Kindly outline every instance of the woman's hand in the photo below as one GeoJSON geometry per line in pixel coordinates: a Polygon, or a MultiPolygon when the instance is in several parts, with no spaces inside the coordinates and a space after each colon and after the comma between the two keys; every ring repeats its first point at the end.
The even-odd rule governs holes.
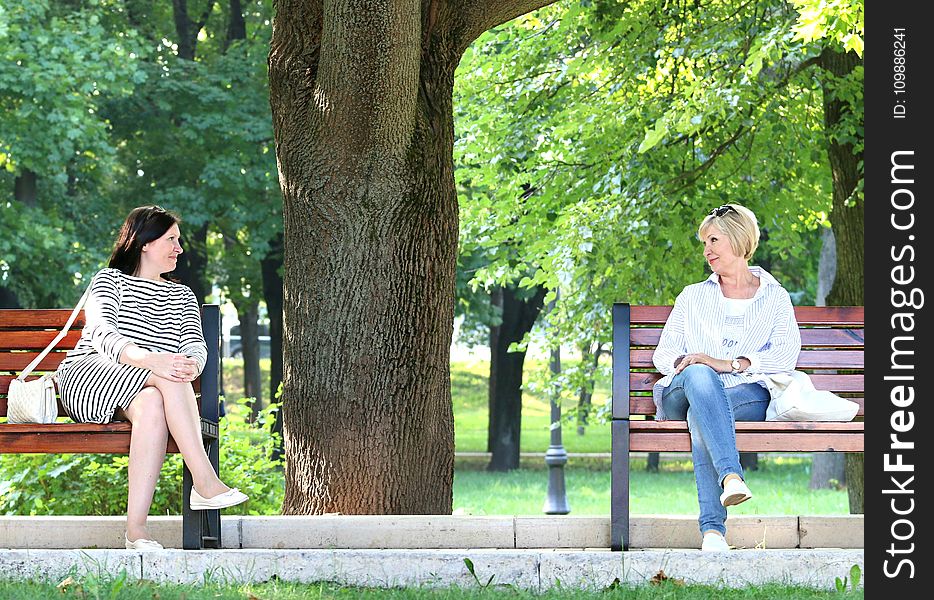
{"type": "Polygon", "coordinates": [[[193,359],[181,354],[158,352],[150,353],[148,361],[148,368],[156,375],[175,382],[192,382],[198,375],[198,363],[193,359]]]}
{"type": "Polygon", "coordinates": [[[732,372],[732,368],[731,361],[720,359],[715,359],[704,353],[692,353],[683,356],[675,367],[675,375],[684,370],[688,366],[694,364],[704,364],[709,366],[719,373],[732,372]]]}

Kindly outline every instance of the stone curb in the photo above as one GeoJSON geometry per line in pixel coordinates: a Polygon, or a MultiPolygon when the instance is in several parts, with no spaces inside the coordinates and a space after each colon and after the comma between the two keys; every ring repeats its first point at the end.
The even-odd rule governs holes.
{"type": "Polygon", "coordinates": [[[168,551],[142,552],[122,550],[8,550],[0,552],[0,579],[37,579],[57,582],[72,574],[117,575],[124,571],[130,578],[177,583],[223,582],[262,582],[274,579],[307,583],[325,581],[346,585],[374,587],[416,586],[437,587],[478,587],[478,582],[512,586],[541,592],[557,586],[600,590],[615,584],[644,584],[663,571],[666,577],[696,583],[735,588],[773,583],[833,590],[836,577],[846,577],[854,564],[863,570],[863,550],[742,550],[720,553],[704,553],[694,550],[649,550],[624,552],[462,549],[432,550],[258,550],[168,551]],[[467,569],[465,558],[471,559],[476,577],[467,569]]]}
{"type": "MultiPolygon", "coordinates": [[[[447,548],[560,549],[608,548],[610,544],[610,522],[608,517],[568,516],[372,516],[327,515],[323,516],[223,516],[222,521],[222,547],[230,549],[443,549],[447,548]]],[[[830,548],[863,549],[863,515],[813,516],[741,516],[728,518],[727,541],[737,548],[758,549],[830,548]]],[[[68,549],[85,548],[122,548],[125,517],[23,517],[0,517],[0,548],[68,549]]],[[[631,547],[636,548],[698,548],[701,542],[695,517],[664,515],[638,515],[631,518],[631,547]]],[[[181,517],[155,516],[149,518],[151,536],[168,548],[179,548],[181,540],[181,517]]]]}

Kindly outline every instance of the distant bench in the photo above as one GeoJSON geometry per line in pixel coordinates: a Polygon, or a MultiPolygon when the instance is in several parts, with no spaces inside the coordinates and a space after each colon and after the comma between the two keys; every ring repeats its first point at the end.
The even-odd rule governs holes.
{"type": "MultiPolygon", "coordinates": [[[[72,310],[16,310],[0,310],[0,419],[0,454],[29,453],[53,454],[74,453],[129,454],[131,424],[126,421],[115,421],[108,424],[61,422],[50,424],[12,424],[4,422],[7,412],[7,395],[10,383],[54,338],[65,324],[72,310]]],[[[220,325],[219,305],[210,304],[202,306],[202,325],[208,351],[207,361],[202,375],[192,383],[199,397],[203,439],[210,461],[217,473],[219,468],[218,422],[218,392],[220,325]]],[[[192,511],[189,506],[192,477],[186,466],[183,475],[182,540],[184,549],[221,548],[220,510],[192,511]]],[[[54,371],[65,356],[65,351],[72,349],[79,340],[84,323],[83,310],[65,337],[39,365],[34,373],[54,371]]],[[[178,447],[170,436],[166,452],[177,453],[178,447]]],[[[59,417],[67,416],[59,402],[59,417]]]]}
{"type": "MultiPolygon", "coordinates": [[[[629,484],[630,452],[690,452],[691,443],[686,421],[654,421],[655,407],[652,396],[653,384],[661,378],[651,359],[672,306],[637,306],[618,302],[613,308],[613,353],[611,494],[611,549],[628,549],[630,537],[630,488],[629,484]]],[[[864,364],[864,307],[795,307],[795,315],[800,329],[802,348],[796,369],[808,371],[816,389],[832,391],[859,403],[858,422],[736,422],[737,446],[741,452],[819,452],[824,451],[863,452],[864,364]]]]}

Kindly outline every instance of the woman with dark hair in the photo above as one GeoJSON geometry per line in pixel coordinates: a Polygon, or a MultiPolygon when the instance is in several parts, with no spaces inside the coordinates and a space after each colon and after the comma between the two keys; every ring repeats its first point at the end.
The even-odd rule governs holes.
{"type": "Polygon", "coordinates": [[[225,508],[247,501],[247,495],[220,482],[203,448],[199,413],[191,382],[201,374],[207,360],[207,348],[202,333],[199,302],[190,288],[163,276],[176,268],[177,256],[181,254],[179,217],[154,205],[131,210],[119,233],[108,266],[93,276],[85,309],[85,325],[80,339],[59,366],[57,380],[61,401],[70,417],[77,422],[107,423],[117,418],[129,420],[133,424],[129,452],[126,548],[146,551],[163,547],[148,537],[146,522],[170,432],[192,474],[191,508],[196,510],[225,508]]]}

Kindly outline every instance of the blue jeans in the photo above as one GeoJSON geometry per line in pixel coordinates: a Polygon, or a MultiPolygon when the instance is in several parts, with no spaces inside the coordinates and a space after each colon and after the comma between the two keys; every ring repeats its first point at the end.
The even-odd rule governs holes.
{"type": "Polygon", "coordinates": [[[743,476],[736,444],[735,421],[764,421],[770,398],[768,390],[755,382],[726,388],[714,369],[704,364],[693,364],[675,376],[663,393],[662,402],[665,413],[670,419],[687,421],[691,436],[693,462],[700,510],[699,523],[701,532],[713,530],[725,534],[726,509],[720,502],[723,478],[732,473],[743,476]]]}

